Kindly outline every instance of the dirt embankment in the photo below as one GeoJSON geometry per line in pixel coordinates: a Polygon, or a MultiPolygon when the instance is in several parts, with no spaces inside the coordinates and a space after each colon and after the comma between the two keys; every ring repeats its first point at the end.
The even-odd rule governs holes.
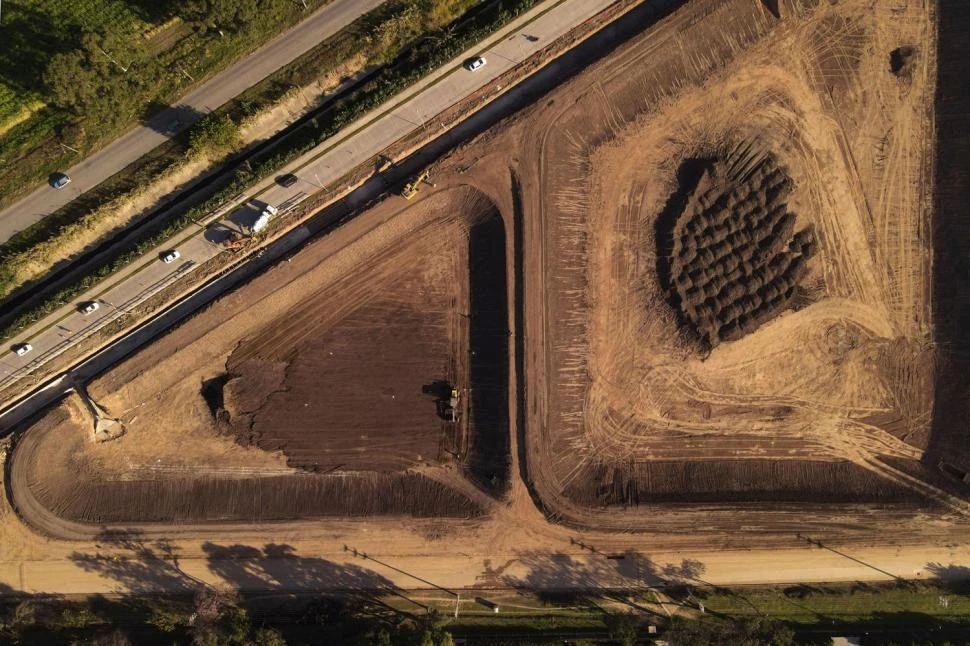
{"type": "Polygon", "coordinates": [[[489,505],[474,485],[498,495],[508,488],[507,343],[504,223],[494,204],[473,189],[461,186],[407,203],[394,197],[342,231],[353,242],[336,246],[326,237],[220,301],[99,379],[89,388],[98,401],[127,425],[127,435],[102,446],[86,438],[82,409],[65,414],[65,403],[27,433],[15,451],[13,474],[22,509],[42,507],[53,516],[86,523],[135,522],[261,521],[315,517],[392,515],[476,517],[489,505]],[[450,410],[452,389],[460,393],[454,416],[450,410]]]}

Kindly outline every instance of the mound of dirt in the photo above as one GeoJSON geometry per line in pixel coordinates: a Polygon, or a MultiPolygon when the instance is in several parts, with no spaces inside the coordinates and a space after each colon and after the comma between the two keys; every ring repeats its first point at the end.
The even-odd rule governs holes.
{"type": "Polygon", "coordinates": [[[671,304],[682,322],[704,347],[710,348],[724,341],[735,340],[755,330],[791,306],[799,282],[807,272],[807,261],[815,252],[816,242],[812,226],[793,232],[797,216],[788,210],[786,200],[792,184],[786,173],[770,156],[753,169],[740,173],[721,160],[705,165],[691,188],[683,186],[670,200],[657,225],[658,272],[671,304]]]}
{"type": "Polygon", "coordinates": [[[915,48],[910,46],[902,46],[894,49],[890,54],[890,70],[895,76],[907,78],[911,76],[913,63],[915,55],[915,48]]]}

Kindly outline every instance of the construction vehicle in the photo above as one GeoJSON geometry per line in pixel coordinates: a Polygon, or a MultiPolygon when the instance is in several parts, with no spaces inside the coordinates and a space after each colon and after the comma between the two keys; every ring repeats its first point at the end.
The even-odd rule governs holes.
{"type": "Polygon", "coordinates": [[[434,184],[428,181],[429,173],[426,169],[412,180],[406,184],[401,192],[401,196],[408,200],[412,199],[417,194],[419,185],[423,182],[428,184],[430,186],[434,187],[434,184]]]}
{"type": "Polygon", "coordinates": [[[451,389],[450,397],[446,406],[444,407],[443,416],[450,418],[450,422],[458,422],[460,417],[459,409],[460,403],[460,390],[456,388],[451,389]]]}
{"type": "Polygon", "coordinates": [[[235,252],[243,248],[251,238],[251,236],[242,234],[233,230],[225,240],[224,239],[221,243],[222,248],[227,251],[235,252]]]}

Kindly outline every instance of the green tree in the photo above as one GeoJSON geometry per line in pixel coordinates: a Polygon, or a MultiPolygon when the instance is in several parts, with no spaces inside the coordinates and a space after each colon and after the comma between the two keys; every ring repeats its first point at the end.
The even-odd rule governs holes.
{"type": "Polygon", "coordinates": [[[604,620],[612,640],[624,646],[633,646],[637,640],[638,618],[631,613],[625,613],[623,614],[610,614],[605,617],[604,620]]]}
{"type": "Polygon", "coordinates": [[[244,29],[255,21],[260,16],[260,3],[256,0],[187,0],[180,10],[184,18],[196,21],[212,29],[224,29],[236,31],[244,29]]]}
{"type": "Polygon", "coordinates": [[[218,115],[210,114],[199,121],[192,129],[190,133],[190,146],[193,152],[200,154],[208,152],[219,153],[230,152],[237,147],[239,140],[239,130],[234,121],[227,115],[218,115]]]}
{"type": "Polygon", "coordinates": [[[147,53],[141,38],[136,35],[107,32],[89,32],[82,35],[80,48],[53,56],[44,71],[43,81],[54,104],[78,115],[84,114],[98,117],[103,121],[113,121],[126,118],[142,103],[145,89],[143,83],[154,75],[145,73],[147,53]]]}
{"type": "Polygon", "coordinates": [[[792,646],[796,644],[793,631],[786,626],[762,617],[726,621],[692,620],[675,617],[664,634],[664,639],[672,646],[700,646],[728,644],[735,646],[792,646]]]}
{"type": "Polygon", "coordinates": [[[255,633],[253,639],[254,646],[286,646],[286,642],[281,633],[275,629],[265,628],[260,628],[255,633]]]}
{"type": "Polygon", "coordinates": [[[204,587],[197,592],[195,599],[195,612],[190,621],[193,643],[199,646],[228,646],[234,644],[244,644],[248,642],[248,637],[251,630],[251,621],[245,609],[239,606],[240,598],[236,591],[229,589],[219,589],[204,587]]]}

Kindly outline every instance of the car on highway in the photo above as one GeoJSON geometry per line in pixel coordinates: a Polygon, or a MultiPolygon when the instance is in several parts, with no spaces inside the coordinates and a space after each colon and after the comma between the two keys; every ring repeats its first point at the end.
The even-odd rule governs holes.
{"type": "Polygon", "coordinates": [[[23,356],[30,352],[34,348],[28,343],[22,343],[13,346],[12,351],[18,356],[23,356]]]}
{"type": "Polygon", "coordinates": [[[475,71],[487,64],[487,60],[483,57],[479,56],[468,60],[463,63],[464,67],[469,71],[475,71]]]}
{"type": "Polygon", "coordinates": [[[276,178],[276,183],[283,187],[290,187],[294,185],[298,180],[297,176],[292,173],[287,173],[276,178]]]}
{"type": "Polygon", "coordinates": [[[50,183],[52,187],[56,189],[60,189],[64,187],[72,181],[70,177],[67,174],[58,172],[51,175],[50,179],[50,183]]]}
{"type": "Polygon", "coordinates": [[[93,301],[89,301],[78,304],[78,311],[84,315],[90,314],[98,310],[100,306],[99,302],[93,301]]]}
{"type": "Polygon", "coordinates": [[[160,257],[163,262],[167,264],[171,263],[180,258],[180,253],[176,250],[171,250],[166,252],[162,253],[160,257]]]}

